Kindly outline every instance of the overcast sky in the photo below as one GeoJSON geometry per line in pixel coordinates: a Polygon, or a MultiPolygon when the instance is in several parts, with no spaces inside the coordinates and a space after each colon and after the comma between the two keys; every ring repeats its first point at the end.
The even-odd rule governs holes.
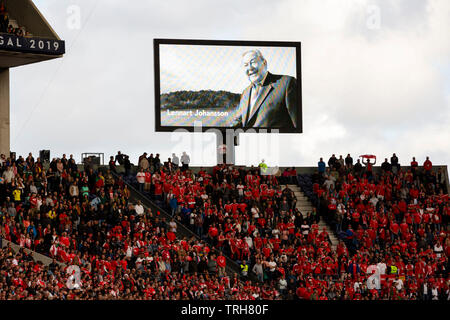
{"type": "Polygon", "coordinates": [[[269,165],[315,166],[319,158],[349,153],[355,158],[362,154],[375,154],[380,162],[396,152],[402,164],[408,164],[414,155],[421,165],[428,155],[433,163],[449,165],[450,151],[450,0],[347,0],[222,1],[200,0],[183,1],[63,0],[34,0],[37,6],[61,38],[66,41],[66,55],[61,59],[11,69],[11,150],[26,156],[29,151],[36,155],[40,149],[51,149],[51,157],[60,157],[62,153],[73,154],[79,162],[82,152],[104,152],[106,157],[116,154],[118,150],[130,155],[135,164],[140,153],[160,153],[165,160],[174,152],[179,154],[184,151],[191,155],[193,165],[215,165],[215,135],[209,134],[154,133],[153,38],[289,41],[300,41],[302,45],[303,134],[262,135],[246,134],[241,137],[241,145],[237,147],[236,164],[258,164],[263,157],[269,165]]]}

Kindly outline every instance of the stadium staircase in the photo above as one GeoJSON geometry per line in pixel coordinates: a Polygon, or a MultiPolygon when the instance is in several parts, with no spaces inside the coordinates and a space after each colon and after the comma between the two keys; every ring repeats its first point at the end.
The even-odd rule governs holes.
{"type": "MultiPolygon", "coordinates": [[[[300,186],[293,184],[289,184],[288,187],[293,191],[295,196],[297,200],[296,204],[296,208],[301,212],[304,218],[306,218],[308,212],[312,212],[314,206],[313,205],[303,191],[302,191],[300,186]]],[[[335,250],[339,241],[338,239],[325,221],[321,216],[319,223],[318,222],[319,228],[319,232],[321,232],[325,226],[327,232],[329,235],[332,245],[333,250],[335,250]]]]}

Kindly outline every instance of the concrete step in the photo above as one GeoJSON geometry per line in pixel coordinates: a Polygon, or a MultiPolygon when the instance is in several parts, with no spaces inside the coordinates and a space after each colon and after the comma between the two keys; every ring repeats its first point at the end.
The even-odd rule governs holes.
{"type": "Polygon", "coordinates": [[[338,239],[333,233],[329,233],[330,237],[330,238],[334,239],[338,239]]]}
{"type": "Polygon", "coordinates": [[[296,191],[295,193],[294,191],[294,195],[297,197],[306,197],[305,193],[304,193],[300,191],[296,191]]]}
{"type": "MultiPolygon", "coordinates": [[[[307,197],[305,195],[299,186],[295,185],[288,185],[293,192],[297,199],[296,208],[302,213],[304,218],[306,218],[308,212],[312,212],[314,207],[307,197]]],[[[320,232],[324,227],[329,235],[332,244],[331,246],[333,250],[336,250],[338,242],[337,238],[324,220],[321,219],[318,224],[320,232]]]]}
{"type": "MultiPolygon", "coordinates": [[[[297,192],[301,192],[301,189],[299,187],[295,186],[296,187],[290,187],[288,188],[294,192],[294,193],[297,192]]],[[[285,186],[283,186],[282,185],[281,190],[284,190],[285,188],[285,186]]]]}
{"type": "Polygon", "coordinates": [[[305,205],[312,206],[313,206],[311,202],[307,200],[297,200],[296,203],[296,205],[300,205],[298,204],[302,205],[307,206],[305,205]]]}
{"type": "Polygon", "coordinates": [[[308,212],[311,212],[311,210],[308,210],[297,208],[303,215],[305,217],[306,217],[308,212]]]}
{"type": "Polygon", "coordinates": [[[295,208],[297,209],[306,217],[308,212],[312,212],[312,210],[305,209],[299,208],[295,208]]]}
{"type": "Polygon", "coordinates": [[[300,207],[304,208],[308,208],[312,210],[313,206],[309,205],[310,204],[300,203],[301,204],[297,203],[295,207],[300,208],[300,207]]]}
{"type": "Polygon", "coordinates": [[[301,211],[304,210],[304,211],[308,211],[312,212],[313,211],[313,207],[309,206],[305,206],[299,205],[301,206],[296,206],[295,208],[301,211]]]}
{"type": "Polygon", "coordinates": [[[304,218],[308,217],[307,216],[308,211],[301,211],[300,209],[301,214],[302,212],[303,218],[304,218]]]}
{"type": "Polygon", "coordinates": [[[312,206],[302,205],[297,205],[295,208],[299,209],[300,211],[302,210],[311,211],[311,212],[313,211],[313,207],[312,206]]]}

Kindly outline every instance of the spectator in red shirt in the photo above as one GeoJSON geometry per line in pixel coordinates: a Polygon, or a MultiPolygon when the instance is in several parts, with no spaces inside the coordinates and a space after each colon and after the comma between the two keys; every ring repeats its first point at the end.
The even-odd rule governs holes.
{"type": "Polygon", "coordinates": [[[415,158],[416,157],[413,157],[410,165],[411,166],[411,170],[414,175],[415,175],[417,167],[418,167],[418,163],[415,158]]]}
{"type": "Polygon", "coordinates": [[[427,175],[431,173],[432,167],[432,162],[430,161],[428,156],[427,156],[425,161],[423,165],[424,171],[426,175],[427,173],[427,175]]]}

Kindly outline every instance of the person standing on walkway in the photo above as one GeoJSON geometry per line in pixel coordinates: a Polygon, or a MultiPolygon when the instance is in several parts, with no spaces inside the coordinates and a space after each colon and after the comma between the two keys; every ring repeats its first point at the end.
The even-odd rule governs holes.
{"type": "Polygon", "coordinates": [[[184,171],[188,170],[190,161],[190,159],[189,155],[187,155],[185,151],[184,151],[182,155],[180,161],[181,159],[182,167],[182,171],[184,171]]]}

